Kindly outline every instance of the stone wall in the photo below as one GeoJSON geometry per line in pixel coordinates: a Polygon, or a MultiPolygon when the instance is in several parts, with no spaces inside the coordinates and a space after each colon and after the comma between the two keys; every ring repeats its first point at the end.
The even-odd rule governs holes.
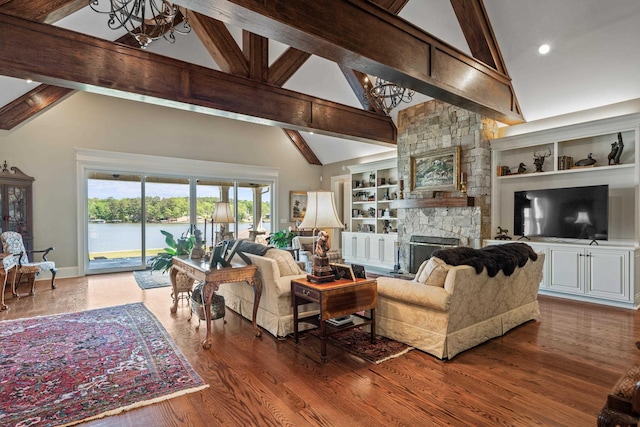
{"type": "MultiPolygon", "coordinates": [[[[490,141],[498,136],[498,126],[496,121],[437,100],[434,100],[400,111],[398,115],[398,169],[399,179],[403,179],[405,184],[404,199],[433,197],[433,191],[410,191],[411,175],[411,156],[420,155],[430,151],[446,148],[461,146],[461,172],[467,173],[467,195],[475,198],[474,207],[413,208],[407,209],[398,209],[399,224],[398,239],[401,245],[401,267],[407,270],[409,248],[408,243],[411,235],[419,235],[458,238],[461,245],[477,248],[482,247],[482,240],[491,237],[490,222],[490,210],[491,164],[490,141]]],[[[458,197],[462,195],[459,191],[454,190],[442,194],[446,197],[458,197]]]]}

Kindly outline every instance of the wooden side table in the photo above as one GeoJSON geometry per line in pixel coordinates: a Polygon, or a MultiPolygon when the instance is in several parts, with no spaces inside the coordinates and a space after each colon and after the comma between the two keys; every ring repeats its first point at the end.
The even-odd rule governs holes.
{"type": "Polygon", "coordinates": [[[202,345],[204,349],[210,349],[212,341],[211,334],[211,302],[214,292],[218,289],[221,284],[228,283],[240,282],[244,281],[254,288],[254,302],[252,322],[255,337],[261,337],[261,331],[257,325],[257,312],[262,292],[262,283],[257,274],[258,267],[254,265],[249,265],[235,264],[230,267],[210,269],[208,260],[204,259],[192,260],[187,257],[173,257],[170,277],[174,294],[177,294],[178,290],[176,280],[176,275],[181,272],[194,279],[200,281],[204,281],[204,285],[202,290],[202,294],[207,331],[205,340],[202,345]]]}
{"type": "Polygon", "coordinates": [[[377,305],[377,283],[375,279],[358,279],[354,282],[346,279],[320,284],[316,284],[303,279],[293,279],[291,283],[292,304],[293,308],[294,336],[295,342],[298,343],[299,322],[304,322],[319,325],[319,337],[321,341],[321,355],[323,362],[327,361],[326,340],[332,333],[365,325],[371,325],[371,342],[375,343],[375,312],[377,305]],[[316,315],[298,318],[298,306],[310,302],[320,304],[320,316],[316,315]],[[354,318],[353,323],[336,327],[327,324],[328,319],[352,314],[354,318]],[[355,313],[370,310],[370,317],[368,317],[355,313]]]}

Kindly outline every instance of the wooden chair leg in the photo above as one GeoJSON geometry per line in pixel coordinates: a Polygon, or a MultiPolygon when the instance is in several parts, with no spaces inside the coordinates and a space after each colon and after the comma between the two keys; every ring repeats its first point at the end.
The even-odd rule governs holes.
{"type": "Polygon", "coordinates": [[[30,274],[29,277],[28,284],[30,285],[30,289],[31,289],[29,294],[30,296],[34,296],[35,294],[35,279],[37,275],[38,274],[30,274]]]}
{"type": "Polygon", "coordinates": [[[12,282],[12,294],[14,298],[18,298],[19,296],[17,292],[17,287],[22,279],[22,273],[16,271],[14,274],[12,282]]]}
{"type": "Polygon", "coordinates": [[[57,271],[57,269],[53,268],[54,269],[50,269],[50,271],[52,275],[51,283],[51,287],[52,289],[56,289],[55,280],[56,275],[57,271]]]}

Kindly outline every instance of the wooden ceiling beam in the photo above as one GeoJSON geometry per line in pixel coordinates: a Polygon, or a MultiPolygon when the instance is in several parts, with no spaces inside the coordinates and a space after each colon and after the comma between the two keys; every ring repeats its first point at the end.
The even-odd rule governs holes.
{"type": "Polygon", "coordinates": [[[360,141],[391,146],[396,144],[396,131],[391,119],[351,107],[225,73],[70,31],[58,27],[40,24],[0,13],[0,74],[20,78],[30,78],[44,83],[180,108],[236,119],[308,131],[360,141]]]}
{"type": "Polygon", "coordinates": [[[268,60],[268,39],[253,33],[243,30],[243,51],[249,65],[249,78],[253,79],[262,83],[267,82],[268,78],[269,65],[268,60]]]}
{"type": "Polygon", "coordinates": [[[31,0],[27,1],[23,0],[10,0],[5,2],[0,1],[0,12],[5,13],[38,22],[50,24],[55,22],[79,10],[88,5],[88,0],[31,0]]]}
{"type": "Polygon", "coordinates": [[[508,75],[501,53],[482,0],[450,0],[450,1],[473,57],[485,63],[503,74],[508,75]]]}
{"type": "Polygon", "coordinates": [[[283,128],[283,130],[286,135],[307,161],[309,164],[316,165],[322,165],[321,161],[320,161],[299,132],[295,130],[283,128]]]}
{"type": "Polygon", "coordinates": [[[517,108],[511,80],[508,76],[465,54],[367,0],[300,0],[285,2],[277,0],[177,0],[176,3],[211,17],[245,29],[304,51],[320,56],[370,75],[374,75],[424,94],[508,124],[523,123],[524,119],[517,108]]]}
{"type": "Polygon", "coordinates": [[[279,56],[272,64],[269,69],[268,83],[281,87],[290,79],[311,56],[311,54],[294,48],[289,48],[279,56]]]}
{"type": "Polygon", "coordinates": [[[245,77],[249,75],[249,65],[242,51],[226,26],[223,22],[219,21],[192,11],[189,15],[189,21],[196,34],[220,69],[225,72],[245,77]]]}
{"type": "Polygon", "coordinates": [[[0,129],[6,130],[10,130],[22,123],[73,92],[71,89],[53,86],[51,85],[42,84],[29,92],[17,98],[0,108],[0,129]]]}

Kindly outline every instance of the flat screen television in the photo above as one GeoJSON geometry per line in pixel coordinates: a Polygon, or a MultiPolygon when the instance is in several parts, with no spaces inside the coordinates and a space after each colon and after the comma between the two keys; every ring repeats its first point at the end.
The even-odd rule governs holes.
{"type": "Polygon", "coordinates": [[[599,240],[608,240],[608,185],[519,191],[514,193],[514,235],[533,237],[548,237],[599,240]]]}

